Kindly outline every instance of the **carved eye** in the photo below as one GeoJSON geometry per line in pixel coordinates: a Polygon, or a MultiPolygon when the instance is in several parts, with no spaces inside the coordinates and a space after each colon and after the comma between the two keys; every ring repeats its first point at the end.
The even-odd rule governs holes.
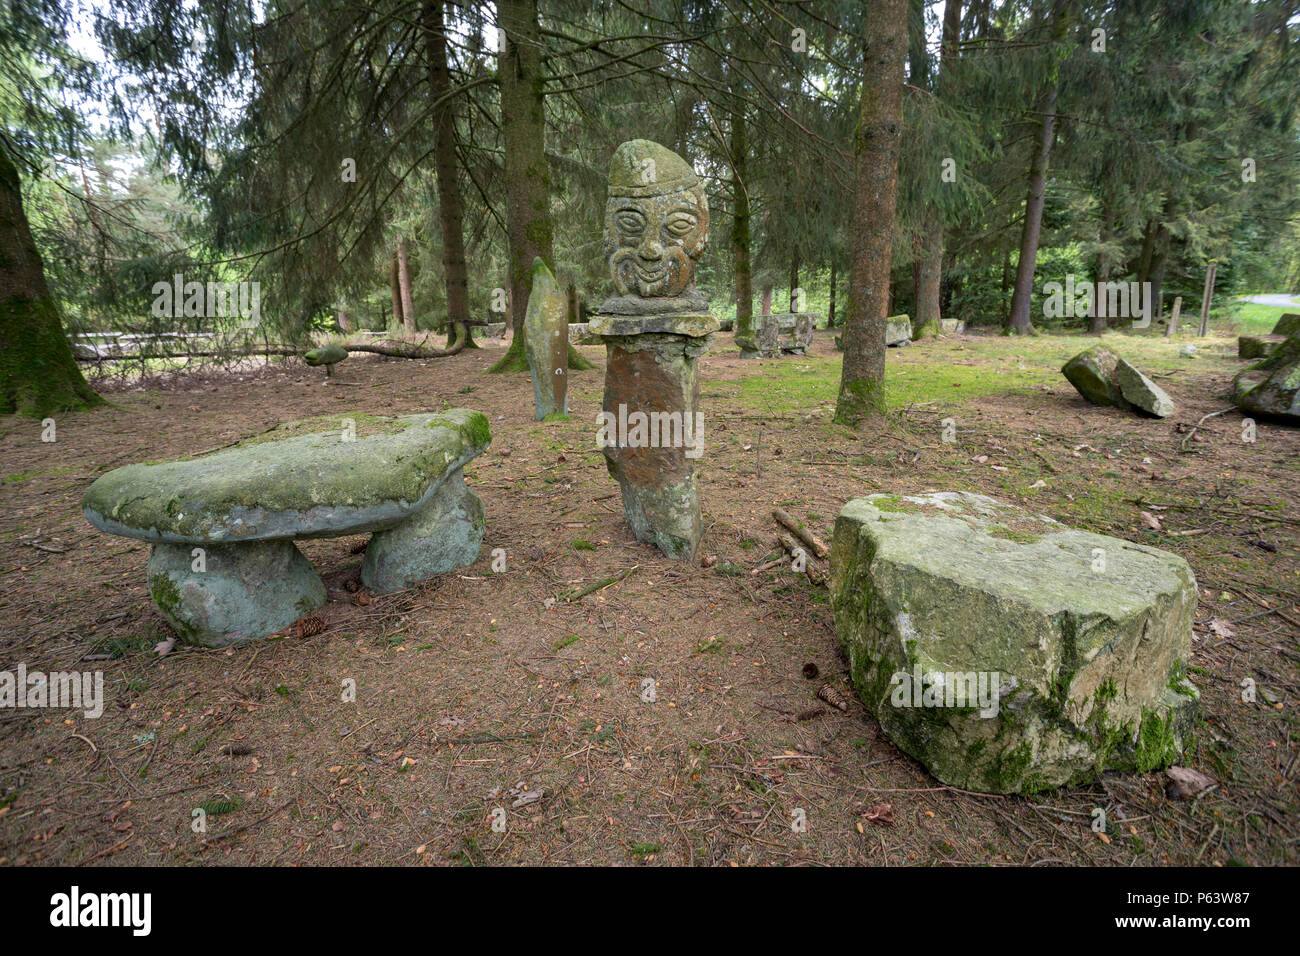
{"type": "Polygon", "coordinates": [[[667,220],[665,227],[669,234],[677,238],[682,238],[689,234],[697,225],[695,216],[685,213],[674,213],[667,220]]]}
{"type": "Polygon", "coordinates": [[[616,225],[621,232],[631,234],[639,233],[644,229],[645,219],[641,213],[634,209],[625,209],[616,213],[616,225]]]}

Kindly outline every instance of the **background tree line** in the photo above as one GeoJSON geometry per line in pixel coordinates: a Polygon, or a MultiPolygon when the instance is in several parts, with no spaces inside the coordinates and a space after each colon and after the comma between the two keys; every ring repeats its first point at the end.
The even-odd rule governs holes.
{"type": "MultiPolygon", "coordinates": [[[[699,286],[743,331],[762,310],[787,311],[794,290],[836,324],[869,313],[910,312],[921,335],[946,316],[1023,333],[1042,323],[1041,284],[1065,279],[1151,282],[1158,298],[1198,295],[1207,262],[1217,261],[1220,294],[1300,286],[1296,99],[1298,0],[857,0],[500,0],[492,6],[441,2],[123,0],[77,9],[57,0],[17,0],[0,15],[0,243],[21,296],[7,295],[1,319],[0,409],[40,412],[93,400],[49,329],[52,314],[69,330],[158,327],[149,309],[151,285],[174,274],[260,281],[264,293],[262,341],[291,342],[316,328],[446,331],[450,350],[472,346],[470,324],[522,319],[532,258],[544,257],[570,292],[576,316],[607,293],[600,237],[608,157],[623,139],[652,138],[690,158],[706,182],[714,227],[699,286]],[[27,244],[43,259],[47,297],[36,286],[27,244]],[[83,56],[90,35],[104,56],[83,56]]],[[[847,364],[878,378],[884,363],[871,334],[849,333],[847,364]]],[[[523,368],[515,347],[496,367],[523,368]]]]}

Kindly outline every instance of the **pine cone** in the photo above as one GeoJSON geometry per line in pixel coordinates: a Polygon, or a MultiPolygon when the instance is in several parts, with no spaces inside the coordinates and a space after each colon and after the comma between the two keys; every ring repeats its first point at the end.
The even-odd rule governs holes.
{"type": "Polygon", "coordinates": [[[303,618],[298,621],[296,627],[298,637],[310,637],[323,633],[327,628],[327,623],[323,617],[313,615],[308,617],[303,618]]]}
{"type": "Polygon", "coordinates": [[[829,684],[822,684],[818,690],[816,696],[820,699],[842,711],[847,711],[849,706],[848,701],[838,689],[829,684]]]}

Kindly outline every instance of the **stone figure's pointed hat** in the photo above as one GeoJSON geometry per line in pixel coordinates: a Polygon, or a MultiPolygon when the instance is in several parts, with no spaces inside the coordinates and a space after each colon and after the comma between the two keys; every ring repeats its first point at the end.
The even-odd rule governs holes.
{"type": "Polygon", "coordinates": [[[615,151],[610,163],[609,196],[651,197],[680,191],[698,186],[701,181],[690,165],[676,153],[653,141],[640,139],[623,142],[615,151]]]}

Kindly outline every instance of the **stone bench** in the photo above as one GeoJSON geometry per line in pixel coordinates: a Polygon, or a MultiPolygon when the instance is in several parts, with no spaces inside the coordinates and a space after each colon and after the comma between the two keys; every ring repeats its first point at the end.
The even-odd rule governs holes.
{"type": "Polygon", "coordinates": [[[805,354],[811,344],[816,321],[821,318],[821,313],[773,313],[755,317],[756,329],[752,335],[736,334],[735,341],[744,358],[775,357],[782,353],[805,354]]]}
{"type": "Polygon", "coordinates": [[[394,591],[476,561],[486,525],[481,501],[464,483],[462,467],[488,447],[490,436],[487,417],[469,409],[454,409],[443,412],[396,417],[336,416],[285,425],[232,448],[197,458],[122,467],[97,478],[83,497],[83,514],[100,531],[149,541],[153,547],[147,570],[150,593],[157,607],[182,639],[214,647],[273,635],[326,601],[325,585],[293,540],[371,533],[361,572],[362,583],[376,592],[394,591]]]}

